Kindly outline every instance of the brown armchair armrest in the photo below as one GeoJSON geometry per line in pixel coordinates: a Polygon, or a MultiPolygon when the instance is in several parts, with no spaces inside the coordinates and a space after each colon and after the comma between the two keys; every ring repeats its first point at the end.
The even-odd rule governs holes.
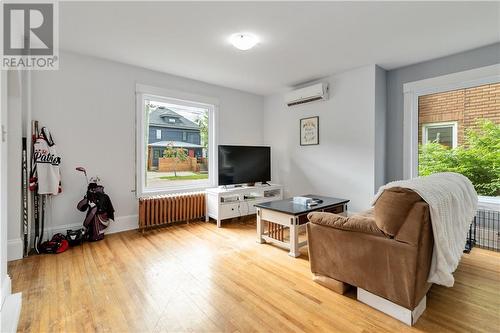
{"type": "Polygon", "coordinates": [[[382,236],[386,236],[384,234],[377,226],[374,219],[372,218],[360,215],[355,215],[347,217],[340,215],[331,213],[321,212],[313,212],[307,215],[310,222],[315,224],[327,226],[338,229],[342,230],[366,233],[371,234],[382,236]]]}
{"type": "Polygon", "coordinates": [[[429,238],[426,242],[432,242],[433,238],[432,227],[430,220],[430,216],[428,204],[423,201],[416,203],[409,212],[404,223],[394,238],[395,240],[406,243],[411,245],[418,246],[421,241],[422,243],[422,237],[429,238]]]}

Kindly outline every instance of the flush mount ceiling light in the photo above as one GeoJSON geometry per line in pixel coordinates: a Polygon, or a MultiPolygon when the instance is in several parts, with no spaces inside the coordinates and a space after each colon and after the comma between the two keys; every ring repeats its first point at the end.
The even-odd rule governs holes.
{"type": "Polygon", "coordinates": [[[258,37],[250,33],[236,33],[232,35],[231,35],[229,39],[230,43],[235,47],[240,50],[248,50],[252,48],[259,42],[258,37]]]}

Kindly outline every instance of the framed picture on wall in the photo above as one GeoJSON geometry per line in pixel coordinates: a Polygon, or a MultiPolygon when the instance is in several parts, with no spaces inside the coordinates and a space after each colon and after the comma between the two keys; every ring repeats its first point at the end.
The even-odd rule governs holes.
{"type": "Polygon", "coordinates": [[[300,119],[300,146],[315,145],[319,145],[319,116],[314,116],[316,117],[312,117],[300,119]]]}

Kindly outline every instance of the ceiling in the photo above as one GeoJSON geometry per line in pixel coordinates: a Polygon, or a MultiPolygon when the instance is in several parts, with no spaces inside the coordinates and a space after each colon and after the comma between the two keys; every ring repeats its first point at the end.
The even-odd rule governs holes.
{"type": "Polygon", "coordinates": [[[377,64],[387,70],[491,44],[500,41],[500,2],[308,2],[130,2],[60,2],[60,48],[237,89],[264,95],[286,90],[295,85],[332,74],[369,64],[377,64]],[[249,51],[239,51],[228,43],[227,38],[233,33],[242,31],[251,32],[260,36],[261,43],[249,51]]]}

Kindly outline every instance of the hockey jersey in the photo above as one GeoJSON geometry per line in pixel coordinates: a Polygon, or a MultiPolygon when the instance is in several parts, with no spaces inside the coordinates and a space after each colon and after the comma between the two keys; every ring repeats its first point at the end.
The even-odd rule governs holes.
{"type": "Polygon", "coordinates": [[[34,146],[33,158],[35,163],[38,192],[38,194],[47,194],[56,195],[61,192],[60,183],[61,178],[60,175],[60,169],[61,158],[57,153],[55,144],[50,133],[47,128],[43,127],[41,130],[41,134],[36,140],[34,146]]]}

